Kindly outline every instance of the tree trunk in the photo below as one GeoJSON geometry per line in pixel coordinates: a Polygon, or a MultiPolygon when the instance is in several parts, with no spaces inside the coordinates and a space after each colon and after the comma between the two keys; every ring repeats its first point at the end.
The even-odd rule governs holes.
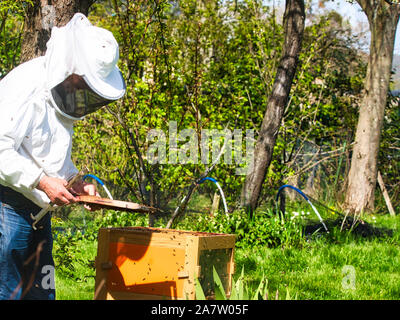
{"type": "Polygon", "coordinates": [[[356,214],[374,210],[375,191],[378,168],[378,156],[382,126],[390,78],[396,29],[398,23],[400,11],[400,5],[391,5],[383,0],[357,0],[368,18],[371,34],[370,51],[365,86],[365,92],[361,103],[350,169],[344,207],[349,214],[356,214]]]}
{"type": "Polygon", "coordinates": [[[242,206],[253,212],[256,208],[264,180],[273,155],[273,151],[283,115],[284,109],[287,103],[298,60],[299,53],[300,53],[305,21],[305,8],[303,0],[286,0],[286,4],[284,18],[285,38],[282,56],[277,71],[271,95],[270,95],[254,152],[254,164],[248,173],[242,191],[242,206]]]}
{"type": "Polygon", "coordinates": [[[89,8],[94,1],[92,0],[34,0],[32,5],[28,6],[25,21],[24,32],[21,47],[21,63],[32,59],[36,57],[44,55],[46,51],[46,44],[50,37],[51,33],[51,28],[54,26],[60,27],[65,25],[73,16],[77,12],[81,12],[87,16],[89,8]]]}

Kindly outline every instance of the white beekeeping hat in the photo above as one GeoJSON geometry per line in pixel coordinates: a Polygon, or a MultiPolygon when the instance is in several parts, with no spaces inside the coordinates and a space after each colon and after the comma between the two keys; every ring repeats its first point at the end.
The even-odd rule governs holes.
{"type": "Polygon", "coordinates": [[[119,57],[119,46],[112,33],[105,29],[93,26],[87,18],[81,13],[77,13],[64,27],[53,27],[51,37],[47,44],[47,50],[45,56],[46,60],[47,82],[47,88],[51,89],[63,81],[72,74],[81,75],[94,92],[108,100],[116,100],[120,98],[124,95],[126,89],[124,80],[117,64],[119,57]]]}

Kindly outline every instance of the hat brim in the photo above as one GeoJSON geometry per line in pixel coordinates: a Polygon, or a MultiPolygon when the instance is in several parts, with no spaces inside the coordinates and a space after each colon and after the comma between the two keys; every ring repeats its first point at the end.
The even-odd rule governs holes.
{"type": "Polygon", "coordinates": [[[102,79],[96,77],[89,73],[85,73],[83,77],[91,89],[99,95],[104,98],[110,100],[116,100],[121,98],[125,94],[126,88],[125,82],[123,77],[118,67],[115,67],[113,71],[106,77],[108,78],[102,79]]]}

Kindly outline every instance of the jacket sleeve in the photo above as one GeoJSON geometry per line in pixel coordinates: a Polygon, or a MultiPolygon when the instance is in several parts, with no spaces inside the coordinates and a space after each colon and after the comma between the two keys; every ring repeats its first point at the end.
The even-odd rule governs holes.
{"type": "Polygon", "coordinates": [[[35,188],[43,175],[43,169],[38,166],[33,160],[25,156],[18,151],[22,146],[23,139],[30,134],[30,128],[35,112],[34,102],[32,101],[18,105],[18,99],[14,100],[15,104],[11,103],[13,99],[9,99],[10,104],[6,105],[0,102],[0,183],[7,186],[11,187],[16,190],[25,191],[30,191],[35,188]]]}

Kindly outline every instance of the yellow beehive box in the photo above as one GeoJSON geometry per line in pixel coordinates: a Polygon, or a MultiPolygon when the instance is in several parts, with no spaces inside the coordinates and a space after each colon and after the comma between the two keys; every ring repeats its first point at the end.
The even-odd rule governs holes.
{"type": "Polygon", "coordinates": [[[232,275],[234,271],[234,254],[235,236],[230,234],[222,234],[139,227],[127,227],[125,228],[103,228],[99,230],[96,263],[95,299],[196,299],[195,292],[195,280],[197,276],[207,298],[212,298],[214,293],[213,266],[220,277],[228,297],[231,289],[232,275]]]}

